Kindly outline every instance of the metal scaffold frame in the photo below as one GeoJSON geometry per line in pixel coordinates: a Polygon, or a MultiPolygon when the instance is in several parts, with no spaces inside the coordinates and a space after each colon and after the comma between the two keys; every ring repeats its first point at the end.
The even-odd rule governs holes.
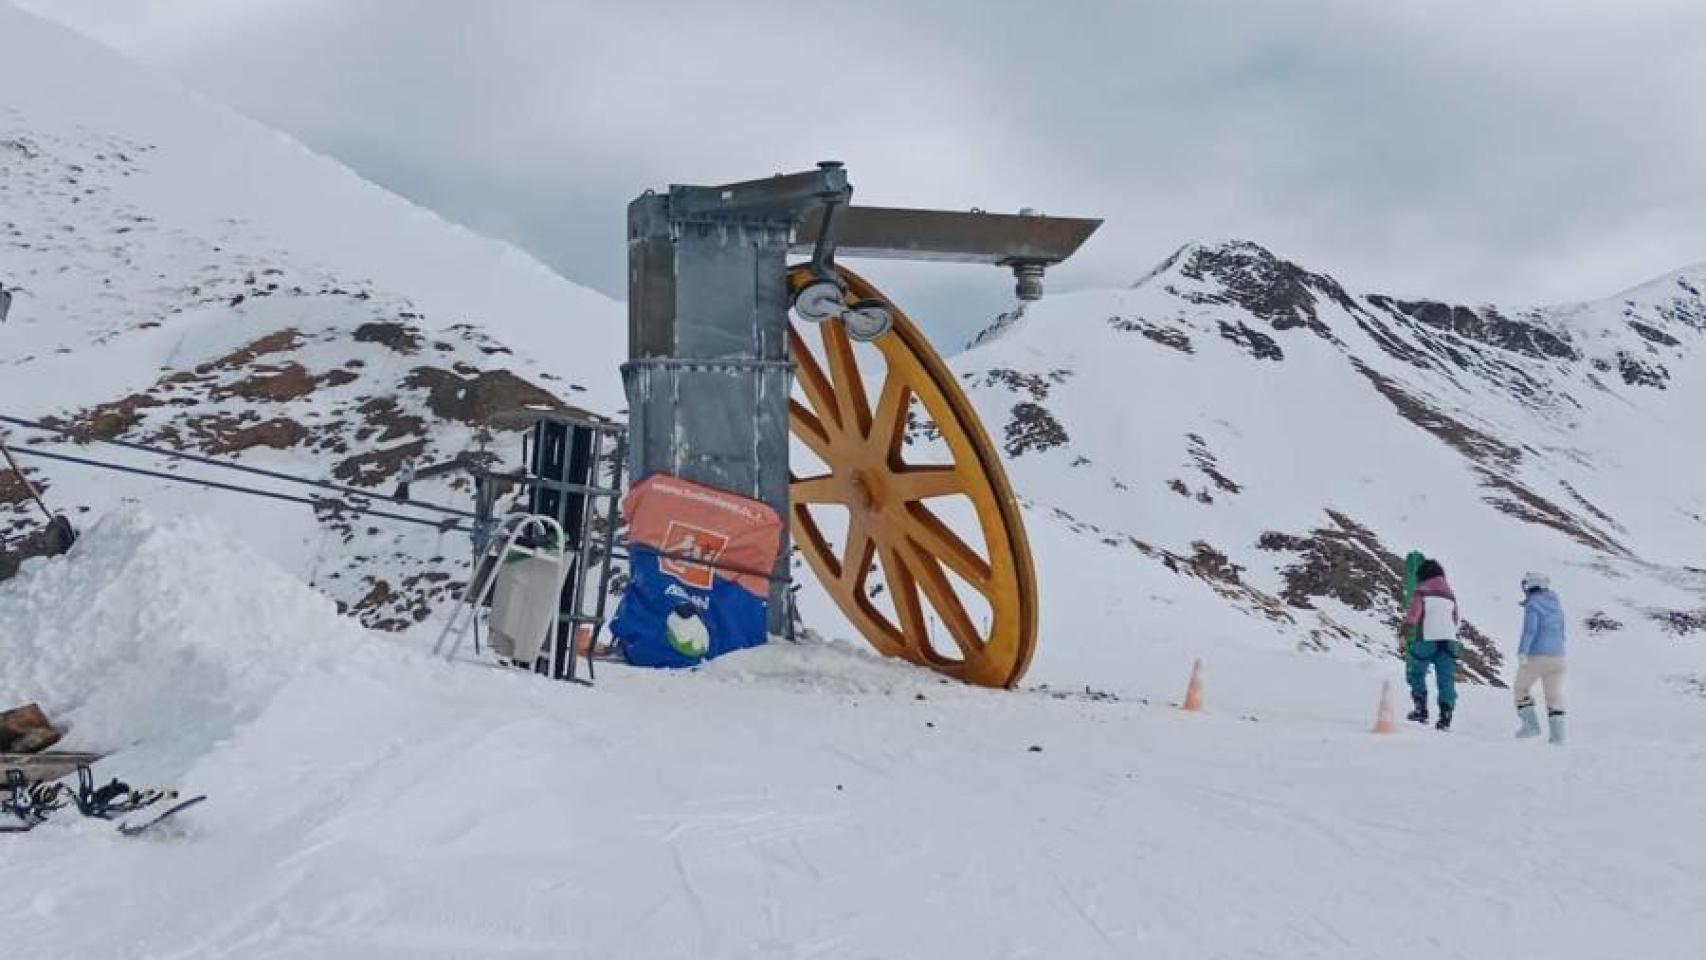
{"type": "Polygon", "coordinates": [[[520,482],[527,486],[528,513],[554,518],[561,526],[571,557],[571,571],[565,583],[555,633],[547,647],[545,671],[554,679],[578,681],[577,658],[586,653],[587,680],[594,679],[593,653],[606,623],[612,573],[610,564],[617,554],[621,525],[620,506],[628,454],[625,424],[588,417],[541,413],[523,443],[523,462],[528,466],[520,482]]]}

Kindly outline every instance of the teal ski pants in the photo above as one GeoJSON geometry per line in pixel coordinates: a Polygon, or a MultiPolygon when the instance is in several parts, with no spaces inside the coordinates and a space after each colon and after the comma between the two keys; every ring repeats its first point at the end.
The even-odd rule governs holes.
{"type": "Polygon", "coordinates": [[[1427,700],[1427,675],[1430,669],[1435,673],[1438,692],[1438,701],[1441,705],[1454,706],[1456,701],[1455,678],[1457,659],[1454,641],[1435,641],[1411,640],[1407,646],[1406,675],[1413,699],[1427,700]]]}

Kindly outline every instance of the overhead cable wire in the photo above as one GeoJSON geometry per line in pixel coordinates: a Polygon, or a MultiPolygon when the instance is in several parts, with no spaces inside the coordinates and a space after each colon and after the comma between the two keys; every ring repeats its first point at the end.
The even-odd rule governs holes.
{"type": "MultiPolygon", "coordinates": [[[[438,521],[388,511],[345,501],[306,497],[192,477],[31,448],[18,448],[14,454],[42,458],[200,486],[232,492],[242,493],[321,508],[343,511],[428,526],[443,531],[468,532],[467,528],[460,525],[453,519],[438,521]]],[[[365,498],[371,494],[359,494],[365,498]]]]}
{"type": "MultiPolygon", "coordinates": [[[[278,480],[326,489],[353,496],[374,497],[376,492],[301,477],[267,469],[182,451],[158,447],[131,441],[110,438],[92,437],[67,428],[7,415],[0,415],[1,423],[57,434],[81,443],[95,441],[134,450],[252,474],[278,480]]],[[[409,500],[409,506],[453,516],[472,519],[476,515],[472,512],[433,503],[409,500]]]]}

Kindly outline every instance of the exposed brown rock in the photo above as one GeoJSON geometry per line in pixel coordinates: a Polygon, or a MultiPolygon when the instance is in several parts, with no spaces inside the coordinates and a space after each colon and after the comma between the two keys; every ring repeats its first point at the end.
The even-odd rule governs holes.
{"type": "Polygon", "coordinates": [[[1036,403],[1023,402],[1013,405],[1010,419],[1005,428],[1004,449],[1008,456],[1015,457],[1031,452],[1039,452],[1061,446],[1069,442],[1069,437],[1061,425],[1047,409],[1036,403]]]}
{"type": "Polygon", "coordinates": [[[163,406],[163,401],[144,393],[137,393],[113,402],[96,407],[67,426],[77,436],[84,439],[114,439],[124,434],[140,421],[142,409],[163,406]]]}
{"type": "Polygon", "coordinates": [[[1231,584],[1240,584],[1243,567],[1232,563],[1224,552],[1220,551],[1203,541],[1195,541],[1192,545],[1193,553],[1189,560],[1189,565],[1193,572],[1202,578],[1219,580],[1231,584]]]}
{"type": "Polygon", "coordinates": [[[357,409],[366,423],[357,432],[357,439],[365,442],[371,438],[380,444],[407,437],[422,437],[426,431],[425,421],[420,417],[402,412],[394,398],[389,396],[371,398],[363,402],[357,409]]]}
{"type": "Polygon", "coordinates": [[[260,356],[292,350],[299,346],[301,341],[299,332],[293,328],[286,328],[264,336],[227,355],[196,367],[195,373],[206,374],[216,370],[248,367],[260,356]]]}
{"type": "Polygon", "coordinates": [[[1209,449],[1205,440],[1198,434],[1193,433],[1186,436],[1190,443],[1189,454],[1200,472],[1205,476],[1222,492],[1232,494],[1240,494],[1243,489],[1242,485],[1225,476],[1219,469],[1217,459],[1209,449]]]}
{"type": "Polygon", "coordinates": [[[1272,531],[1262,534],[1256,546],[1265,551],[1300,553],[1302,561],[1282,571],[1286,586],[1280,595],[1294,607],[1314,610],[1313,598],[1331,596],[1355,610],[1384,612],[1396,620],[1403,586],[1403,560],[1380,544],[1373,532],[1340,513],[1330,510],[1326,511],[1334,526],[1316,529],[1304,537],[1272,531]]]}
{"type": "Polygon", "coordinates": [[[1665,632],[1678,637],[1686,637],[1699,632],[1706,632],[1706,609],[1692,610],[1674,610],[1660,609],[1648,611],[1648,617],[1659,625],[1665,632]]]}
{"type": "MultiPolygon", "coordinates": [[[[1333,526],[1318,528],[1305,537],[1276,532],[1263,533],[1256,545],[1263,550],[1299,554],[1299,562],[1280,571],[1286,585],[1280,596],[1299,609],[1316,609],[1314,600],[1328,596],[1355,610],[1379,614],[1390,623],[1392,641],[1383,645],[1396,655],[1399,651],[1396,639],[1402,616],[1404,571],[1402,558],[1384,546],[1373,532],[1338,511],[1326,511],[1333,526]]],[[[1467,679],[1499,686],[1502,657],[1495,644],[1466,620],[1463,626],[1460,666],[1467,679]]]]}
{"type": "Polygon", "coordinates": [[[352,486],[367,487],[375,486],[396,475],[404,461],[419,458],[426,449],[426,440],[421,438],[387,449],[370,451],[349,457],[339,462],[332,473],[339,480],[352,486]]]}
{"type": "Polygon", "coordinates": [[[210,393],[211,398],[218,400],[233,396],[257,402],[286,402],[304,397],[313,392],[319,381],[298,363],[291,362],[280,367],[261,370],[246,378],[231,384],[217,388],[210,393]]]}
{"type": "Polygon", "coordinates": [[[1257,318],[1268,322],[1276,330],[1304,327],[1331,341],[1335,338],[1319,316],[1317,307],[1322,298],[1336,303],[1354,315],[1361,309],[1333,278],[1311,272],[1279,258],[1258,244],[1240,241],[1214,247],[1190,246],[1176,253],[1160,269],[1176,264],[1180,275],[1190,279],[1211,281],[1222,293],[1194,291],[1179,294],[1194,303],[1235,304],[1257,318]]]}
{"type": "Polygon", "coordinates": [[[1646,363],[1627,351],[1619,351],[1616,357],[1618,370],[1625,383],[1632,386],[1641,386],[1665,389],[1671,373],[1661,364],[1646,363]]]}
{"type": "Polygon", "coordinates": [[[215,417],[203,417],[190,421],[191,428],[204,437],[203,450],[215,455],[236,453],[257,447],[266,447],[274,449],[287,449],[304,441],[308,436],[307,429],[295,421],[281,417],[247,425],[240,425],[229,418],[215,417]]]}
{"type": "Polygon", "coordinates": [[[1033,374],[1005,368],[993,368],[985,372],[982,383],[986,386],[1002,386],[1010,391],[1027,393],[1032,400],[1039,401],[1047,399],[1053,386],[1065,383],[1072,375],[1072,371],[1065,369],[1056,369],[1043,374],[1033,374]]]}
{"type": "Polygon", "coordinates": [[[1459,679],[1471,681],[1483,681],[1496,688],[1507,687],[1501,676],[1503,660],[1496,644],[1472,623],[1465,620],[1460,627],[1459,660],[1457,674],[1459,679]]]}
{"type": "Polygon", "coordinates": [[[1484,485],[1499,493],[1482,499],[1502,512],[1519,519],[1553,529],[1592,549],[1627,556],[1627,550],[1607,535],[1603,534],[1551,501],[1539,495],[1511,477],[1485,468],[1480,468],[1478,472],[1484,485]]]}
{"type": "Polygon", "coordinates": [[[427,390],[427,407],[435,416],[477,426],[492,424],[497,416],[529,407],[543,407],[555,410],[566,410],[563,404],[553,395],[506,370],[486,371],[474,377],[463,377],[451,371],[430,367],[416,367],[404,382],[405,387],[427,390]]]}
{"type": "Polygon", "coordinates": [[[1431,301],[1404,301],[1381,295],[1368,297],[1370,302],[1437,330],[1451,333],[1466,340],[1542,360],[1576,360],[1580,355],[1568,337],[1555,333],[1536,321],[1509,318],[1490,306],[1477,309],[1431,301]]]}
{"type": "Polygon", "coordinates": [[[1629,320],[1628,325],[1635,333],[1651,343],[1668,347],[1677,347],[1681,345],[1680,341],[1673,337],[1654,327],[1635,320],[1629,320]]]}
{"type": "Polygon", "coordinates": [[[362,579],[370,588],[356,603],[342,607],[344,612],[354,616],[367,628],[394,632],[409,628],[429,617],[435,604],[451,597],[461,590],[462,584],[451,581],[449,575],[441,571],[426,570],[402,577],[396,587],[386,580],[369,576],[362,579]]]}
{"type": "Polygon", "coordinates": [[[1621,631],[1625,624],[1613,618],[1603,611],[1595,611],[1584,620],[1584,627],[1592,634],[1600,634],[1621,631]]]}
{"type": "Polygon", "coordinates": [[[423,338],[413,328],[401,323],[387,322],[370,322],[357,327],[353,335],[357,342],[380,344],[396,352],[407,355],[412,355],[418,351],[423,338]]]}
{"type": "Polygon", "coordinates": [[[1194,346],[1189,336],[1181,330],[1157,324],[1140,317],[1127,318],[1117,316],[1108,318],[1108,324],[1115,329],[1124,332],[1135,332],[1156,343],[1186,354],[1195,354],[1194,346]]]}
{"type": "Polygon", "coordinates": [[[1280,361],[1284,359],[1284,352],[1277,342],[1271,337],[1241,322],[1229,323],[1223,320],[1218,322],[1218,329],[1222,338],[1238,345],[1257,359],[1264,360],[1280,361]]]}
{"type": "Polygon", "coordinates": [[[1353,357],[1350,362],[1381,394],[1389,400],[1403,417],[1478,464],[1512,466],[1521,460],[1521,451],[1434,408],[1405,389],[1393,380],[1379,373],[1353,357]]]}

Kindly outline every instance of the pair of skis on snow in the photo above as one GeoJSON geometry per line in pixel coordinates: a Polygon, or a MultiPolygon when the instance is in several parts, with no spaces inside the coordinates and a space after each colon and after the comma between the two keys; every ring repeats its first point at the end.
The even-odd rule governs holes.
{"type": "Polygon", "coordinates": [[[6,770],[5,788],[10,797],[0,802],[0,809],[16,821],[11,824],[0,823],[0,833],[28,832],[48,819],[51,814],[68,806],[75,806],[83,816],[117,822],[118,833],[132,837],[142,835],[182,812],[206,800],[205,794],[182,799],[177,792],[151,789],[136,790],[115,779],[97,788],[90,767],[78,766],[79,786],[75,789],[55,781],[30,782],[21,769],[6,770]],[[169,805],[159,809],[161,802],[169,805]]]}

